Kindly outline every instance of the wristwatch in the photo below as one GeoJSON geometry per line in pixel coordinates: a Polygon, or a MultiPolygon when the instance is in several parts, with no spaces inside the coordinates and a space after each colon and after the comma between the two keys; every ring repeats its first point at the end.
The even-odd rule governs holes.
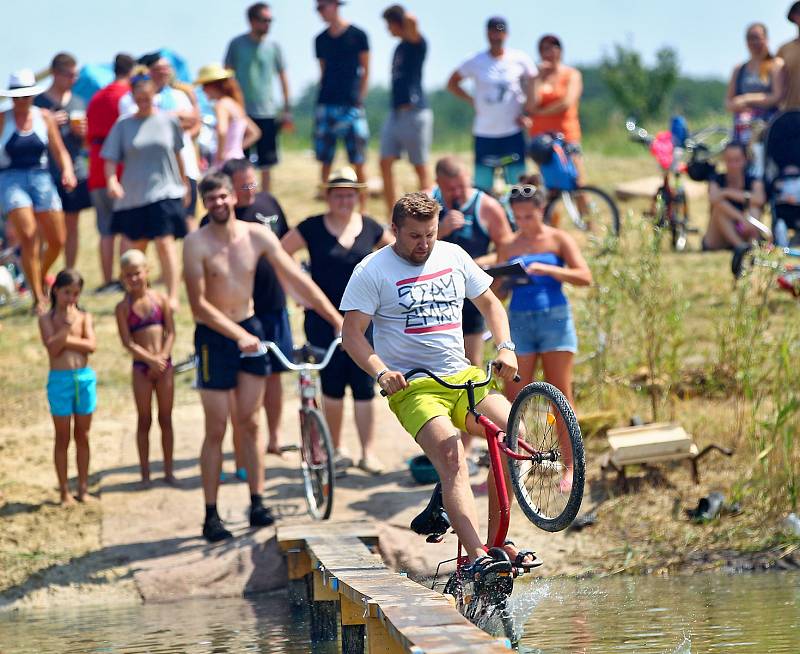
{"type": "Polygon", "coordinates": [[[514,342],[510,340],[506,340],[498,344],[496,348],[498,352],[503,349],[506,349],[512,352],[514,352],[516,348],[514,342]]]}

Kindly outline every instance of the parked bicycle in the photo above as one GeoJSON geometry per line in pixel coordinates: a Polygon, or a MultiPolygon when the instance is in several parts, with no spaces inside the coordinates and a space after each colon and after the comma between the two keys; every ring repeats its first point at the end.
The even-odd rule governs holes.
{"type": "MultiPolygon", "coordinates": [[[[476,409],[474,390],[491,383],[493,365],[490,361],[484,380],[457,385],[450,384],[426,369],[418,368],[404,374],[407,379],[419,374],[427,375],[446,388],[466,390],[469,412],[484,429],[492,470],[500,471],[508,464],[512,488],[523,513],[533,524],[549,532],[564,530],[577,515],[583,496],[585,472],[584,450],[578,421],[564,395],[552,385],[542,382],[533,382],[522,389],[511,407],[506,433],[476,409]],[[564,482],[568,467],[572,472],[572,483],[566,489],[564,482]]],[[[454,596],[457,609],[473,623],[491,633],[502,633],[513,642],[515,638],[513,622],[508,605],[515,578],[542,564],[540,560],[522,564],[512,563],[504,549],[510,523],[510,501],[504,474],[494,474],[493,478],[500,506],[500,522],[496,532],[487,545],[496,562],[479,578],[471,578],[464,570],[469,561],[459,540],[456,557],[440,563],[432,587],[444,586],[444,593],[454,596]],[[438,580],[441,565],[456,561],[456,570],[444,583],[438,580]]],[[[428,542],[441,542],[450,525],[442,500],[441,486],[437,484],[428,506],[411,523],[411,530],[427,537],[428,542]]]]}
{"type": "Polygon", "coordinates": [[[636,124],[635,120],[630,119],[625,123],[632,140],[645,144],[658,163],[663,173],[662,183],[653,197],[649,215],[657,227],[670,230],[672,247],[675,251],[682,252],[688,247],[688,234],[699,232],[690,223],[688,200],[682,176],[687,173],[696,181],[708,181],[716,171],[712,161],[724,148],[728,141],[728,131],[725,127],[712,126],[687,135],[679,134],[677,130],[659,132],[654,136],[636,124]],[[714,146],[708,143],[714,135],[726,135],[714,146]]]}
{"type": "Polygon", "coordinates": [[[777,275],[775,281],[781,289],[790,293],[796,298],[800,298],[800,248],[792,247],[779,248],[772,246],[757,248],[749,242],[735,248],[731,264],[731,270],[735,278],[739,279],[756,267],[767,268],[775,271],[777,275]]]}
{"type": "Polygon", "coordinates": [[[548,191],[548,202],[545,208],[544,217],[545,223],[570,231],[582,249],[590,243],[604,243],[608,237],[619,237],[620,227],[619,209],[613,199],[602,189],[592,186],[577,186],[577,170],[571,157],[576,152],[575,147],[565,142],[563,134],[551,133],[535,137],[529,147],[529,154],[538,165],[545,185],[548,191]]]}

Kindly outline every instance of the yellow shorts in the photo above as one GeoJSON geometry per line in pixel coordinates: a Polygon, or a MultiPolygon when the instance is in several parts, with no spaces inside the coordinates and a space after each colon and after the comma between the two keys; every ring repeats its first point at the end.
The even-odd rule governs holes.
{"type": "MultiPolygon", "coordinates": [[[[466,390],[453,390],[445,388],[429,377],[411,380],[408,387],[392,395],[388,399],[390,408],[397,417],[405,430],[415,438],[423,426],[433,418],[439,416],[447,416],[458,429],[466,431],[465,421],[468,409],[468,399],[466,390]]],[[[463,371],[441,379],[452,384],[464,384],[467,380],[482,381],[485,377],[485,371],[472,366],[463,371]]],[[[495,386],[495,381],[486,386],[475,389],[475,401],[476,405],[486,397],[495,386]]]]}

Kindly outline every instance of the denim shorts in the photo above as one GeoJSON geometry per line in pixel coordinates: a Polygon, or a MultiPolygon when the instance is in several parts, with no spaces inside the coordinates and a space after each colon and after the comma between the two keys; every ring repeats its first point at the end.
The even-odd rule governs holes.
{"type": "Polygon", "coordinates": [[[569,303],[545,309],[534,311],[509,311],[509,318],[511,337],[516,346],[517,355],[525,355],[559,351],[576,353],[578,344],[576,332],[569,303]]]}
{"type": "Polygon", "coordinates": [[[25,170],[7,169],[0,171],[0,213],[7,213],[13,210],[25,207],[32,207],[34,212],[60,211],[63,207],[49,170],[25,170]]]}

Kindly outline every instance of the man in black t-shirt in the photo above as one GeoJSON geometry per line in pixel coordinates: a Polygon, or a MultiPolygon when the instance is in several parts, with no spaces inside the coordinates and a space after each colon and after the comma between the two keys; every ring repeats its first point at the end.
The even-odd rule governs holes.
{"type": "Polygon", "coordinates": [[[394,53],[391,72],[391,110],[381,131],[380,150],[385,202],[390,215],[396,199],[392,169],[392,164],[406,152],[418,176],[420,190],[428,189],[431,185],[427,164],[432,140],[433,114],[428,105],[422,85],[422,68],[427,52],[427,43],[419,31],[416,18],[398,5],[392,5],[384,11],[383,16],[387,23],[387,28],[391,35],[401,39],[394,53]]]}
{"type": "Polygon", "coordinates": [[[315,53],[320,65],[321,74],[320,87],[315,114],[314,139],[316,158],[321,164],[321,183],[325,183],[329,177],[338,139],[343,139],[349,159],[361,182],[365,182],[364,164],[369,131],[363,104],[368,89],[369,49],[368,39],[365,32],[342,19],[339,14],[340,0],[317,0],[316,7],[323,21],[329,26],[315,38],[315,53]]]}
{"type": "Polygon", "coordinates": [[[86,105],[82,99],[72,93],[72,89],[78,77],[77,60],[69,53],[58,53],[51,62],[52,83],[48,90],[34,99],[34,104],[52,112],[58,126],[62,139],[72,161],[78,185],[69,192],[61,185],[61,170],[54,159],[50,156],[50,171],[62,202],[66,228],[66,239],[64,247],[66,268],[74,268],[76,264],[79,240],[78,231],[78,216],[81,211],[92,206],[87,182],[88,174],[88,153],[85,147],[87,125],[86,120],[86,105]]]}
{"type": "MultiPolygon", "coordinates": [[[[231,177],[237,200],[235,211],[238,220],[260,223],[270,228],[280,240],[289,230],[283,210],[274,196],[267,192],[257,192],[256,170],[248,159],[235,159],[226,162],[222,171],[231,177]]],[[[271,265],[262,256],[257,265],[254,282],[254,311],[263,326],[266,340],[274,341],[290,361],[293,355],[293,343],[286,305],[286,295],[271,265]]],[[[270,351],[270,368],[272,372],[267,378],[264,400],[269,435],[267,453],[280,454],[279,428],[282,412],[282,389],[280,374],[286,370],[270,351]]],[[[210,218],[206,215],[201,222],[202,227],[210,218]]],[[[237,464],[237,475],[241,475],[241,467],[237,464]]],[[[234,428],[234,442],[238,441],[237,434],[234,428]]]]}

